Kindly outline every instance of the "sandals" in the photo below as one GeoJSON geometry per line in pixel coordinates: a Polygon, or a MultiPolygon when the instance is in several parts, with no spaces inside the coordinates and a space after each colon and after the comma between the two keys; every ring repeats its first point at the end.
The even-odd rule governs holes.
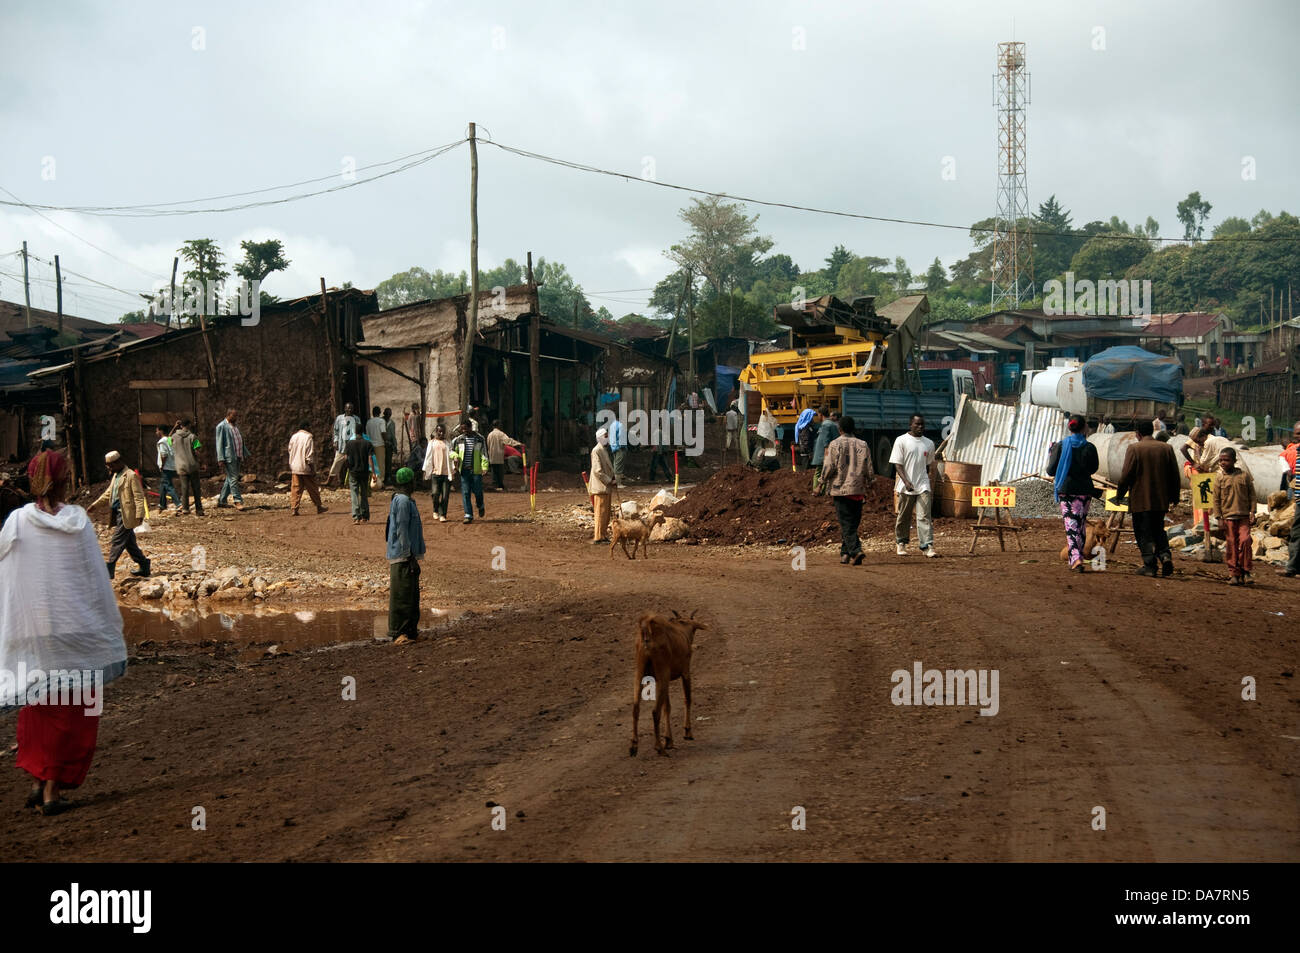
{"type": "Polygon", "coordinates": [[[71,801],[62,798],[52,801],[45,801],[41,803],[40,810],[43,816],[52,816],[60,814],[71,809],[75,806],[71,801]]]}

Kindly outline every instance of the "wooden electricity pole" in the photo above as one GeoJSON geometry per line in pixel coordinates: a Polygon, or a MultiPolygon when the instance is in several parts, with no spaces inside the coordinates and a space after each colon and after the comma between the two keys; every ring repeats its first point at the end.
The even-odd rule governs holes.
{"type": "MultiPolygon", "coordinates": [[[[170,329],[172,313],[176,310],[175,301],[175,291],[176,277],[179,259],[178,257],[174,257],[171,277],[167,315],[167,327],[170,329]]],[[[180,315],[177,315],[177,324],[178,330],[181,326],[180,315]]]]}
{"type": "Polygon", "coordinates": [[[58,334],[62,336],[63,330],[63,315],[62,294],[61,275],[60,256],[56,254],[54,260],[56,275],[56,302],[58,321],[57,320],[58,334]]]}
{"type": "Polygon", "coordinates": [[[530,394],[530,406],[532,429],[528,442],[533,462],[540,462],[542,453],[541,436],[541,416],[540,412],[541,398],[540,347],[541,314],[532,262],[532,254],[530,250],[527,257],[527,279],[533,299],[533,313],[529,318],[530,394]]]}
{"type": "Polygon", "coordinates": [[[478,297],[479,293],[477,200],[478,182],[478,163],[476,143],[476,124],[471,122],[469,126],[469,141],[471,165],[470,218],[470,257],[471,287],[468,318],[464,347],[458,411],[462,415],[468,412],[472,368],[473,350],[478,327],[478,297]]]}
{"type": "Polygon", "coordinates": [[[23,275],[26,310],[26,327],[30,328],[32,324],[30,298],[30,291],[28,269],[28,258],[27,241],[22,241],[23,275]]]}

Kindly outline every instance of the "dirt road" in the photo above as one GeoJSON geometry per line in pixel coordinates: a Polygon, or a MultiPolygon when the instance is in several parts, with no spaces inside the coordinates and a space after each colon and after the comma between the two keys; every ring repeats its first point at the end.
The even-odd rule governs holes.
{"type": "MultiPolygon", "coordinates": [[[[251,661],[214,650],[140,658],[110,690],[96,760],[76,810],[49,820],[20,809],[28,784],[6,754],[0,794],[0,851],[13,860],[803,860],[1300,860],[1300,696],[1295,683],[1300,588],[1265,571],[1255,589],[1230,589],[1222,566],[1156,581],[1132,576],[1121,554],[1104,574],[1068,575],[1055,556],[1063,540],[1055,527],[1025,533],[1028,552],[966,554],[965,524],[945,524],[941,559],[897,558],[878,542],[863,568],[842,567],[831,551],[809,550],[804,571],[781,549],[660,545],[635,564],[584,542],[579,531],[503,519],[527,512],[526,496],[489,495],[489,521],[429,525],[423,605],[506,608],[471,612],[406,647],[374,644],[251,661]],[[694,742],[681,739],[681,689],[671,695],[677,747],[669,758],[655,755],[644,708],[640,756],[629,758],[633,622],[643,608],[695,610],[713,626],[696,638],[694,742]],[[997,670],[998,713],[981,717],[977,706],[894,705],[891,673],[923,668],[997,670]],[[1246,676],[1257,683],[1257,700],[1241,699],[1246,676]],[[493,547],[504,547],[505,570],[492,570],[493,547]],[[1105,830],[1093,830],[1098,806],[1105,810],[1105,830]],[[193,829],[199,807],[207,830],[193,829]],[[354,678],[356,700],[342,698],[354,678]]],[[[383,495],[375,501],[376,523],[355,528],[340,507],[318,520],[266,509],[168,530],[150,542],[182,553],[191,539],[239,550],[240,561],[277,558],[347,572],[383,574],[383,495]]],[[[384,596],[340,593],[339,603],[382,606],[384,596]]],[[[544,506],[572,507],[580,497],[544,493],[544,506]]],[[[0,729],[12,741],[14,714],[8,713],[0,729]]]]}

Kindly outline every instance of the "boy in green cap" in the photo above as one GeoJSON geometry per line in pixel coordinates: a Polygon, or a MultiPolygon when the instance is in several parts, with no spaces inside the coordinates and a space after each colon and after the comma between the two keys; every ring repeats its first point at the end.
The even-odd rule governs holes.
{"type": "Polygon", "coordinates": [[[392,497],[385,533],[387,544],[387,558],[390,565],[390,588],[388,634],[395,644],[405,644],[418,638],[420,561],[425,553],[422,525],[417,506],[411,498],[414,481],[413,470],[403,466],[395,476],[396,490],[392,497]]]}

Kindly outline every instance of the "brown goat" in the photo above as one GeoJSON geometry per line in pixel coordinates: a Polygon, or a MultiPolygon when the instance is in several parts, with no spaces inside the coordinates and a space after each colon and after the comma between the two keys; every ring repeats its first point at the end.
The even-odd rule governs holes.
{"type": "Polygon", "coordinates": [[[690,666],[695,630],[708,629],[708,625],[691,617],[683,617],[675,609],[671,618],[650,612],[643,614],[639,620],[635,654],[636,679],[632,720],[632,736],[629,754],[635,756],[638,750],[638,725],[640,704],[644,688],[642,679],[653,676],[653,716],[656,752],[667,756],[667,750],[673,746],[669,689],[672,680],[681,679],[686,711],[684,737],[693,741],[691,714],[691,685],[690,666]],[[660,740],[661,708],[663,713],[664,739],[660,740]]]}
{"type": "Polygon", "coordinates": [[[660,512],[655,512],[651,518],[625,518],[612,521],[610,531],[611,542],[610,547],[610,557],[613,558],[615,546],[621,545],[624,553],[630,559],[634,559],[638,546],[643,547],[644,558],[648,558],[648,543],[653,527],[664,522],[664,515],[660,512]],[[628,555],[627,544],[629,540],[633,543],[632,553],[628,555]]]}
{"type": "MultiPolygon", "coordinates": [[[[1093,551],[1097,546],[1108,547],[1113,533],[1107,529],[1105,520],[1096,519],[1087,521],[1086,526],[1083,554],[1084,560],[1087,561],[1092,558],[1093,551]]],[[[1069,549],[1068,544],[1060,550],[1059,558],[1064,561],[1069,559],[1069,549]]]]}

